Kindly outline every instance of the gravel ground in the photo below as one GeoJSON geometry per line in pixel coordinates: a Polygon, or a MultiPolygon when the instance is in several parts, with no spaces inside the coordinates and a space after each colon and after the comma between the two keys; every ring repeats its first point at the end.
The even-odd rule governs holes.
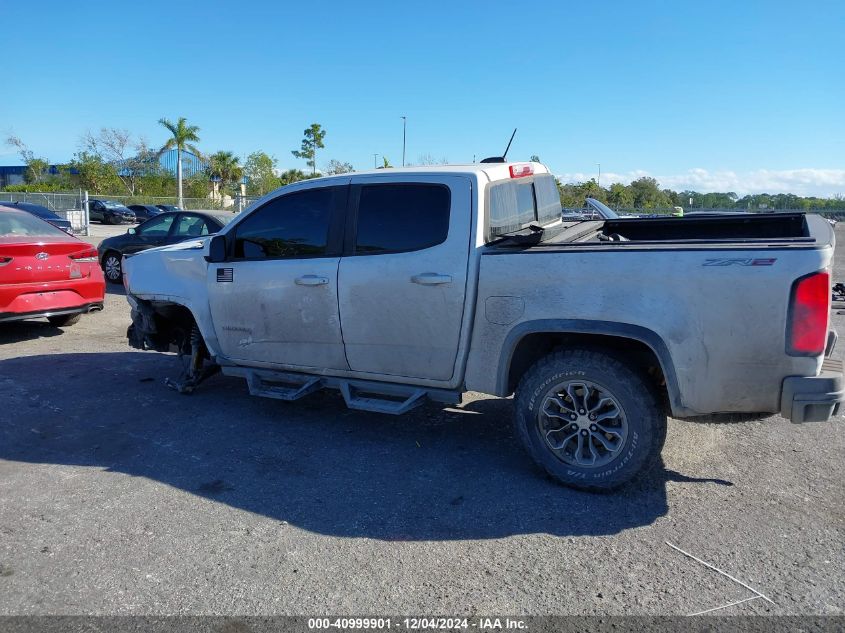
{"type": "MultiPolygon", "coordinates": [[[[250,397],[242,380],[216,376],[191,396],[181,396],[163,386],[163,378],[179,373],[175,356],[130,350],[124,340],[130,312],[121,292],[111,288],[103,311],[62,332],[43,322],[4,325],[0,335],[0,614],[587,614],[689,614],[750,597],[752,592],[666,546],[666,540],[737,577],[769,597],[725,609],[724,614],[845,614],[845,559],[842,484],[845,472],[843,420],[798,427],[777,416],[745,423],[704,423],[671,419],[662,465],[648,477],[612,495],[595,495],[564,489],[545,479],[521,452],[510,430],[511,402],[468,394],[459,408],[430,406],[400,418],[346,410],[338,394],[326,391],[292,404],[250,397]]],[[[845,279],[845,262],[838,258],[836,279],[845,279]]],[[[844,333],[843,317],[834,312],[834,324],[844,333]]]]}

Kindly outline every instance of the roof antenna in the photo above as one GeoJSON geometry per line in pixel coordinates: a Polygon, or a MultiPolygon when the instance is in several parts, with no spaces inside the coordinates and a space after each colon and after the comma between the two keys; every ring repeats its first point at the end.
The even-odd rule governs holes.
{"type": "Polygon", "coordinates": [[[517,131],[517,128],[515,128],[505,150],[503,155],[500,157],[491,157],[483,159],[480,163],[505,163],[507,154],[517,131]]]}

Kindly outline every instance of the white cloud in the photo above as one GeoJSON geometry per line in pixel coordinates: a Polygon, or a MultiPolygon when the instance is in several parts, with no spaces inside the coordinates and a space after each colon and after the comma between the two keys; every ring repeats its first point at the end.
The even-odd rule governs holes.
{"type": "MultiPolygon", "coordinates": [[[[657,180],[662,188],[669,188],[677,191],[692,190],[704,193],[733,191],[740,195],[759,193],[792,193],[798,195],[828,197],[845,194],[845,169],[828,169],[806,168],[787,170],[769,170],[763,169],[744,172],[737,172],[728,170],[712,171],[701,168],[693,168],[679,174],[671,175],[654,174],[641,170],[635,170],[623,173],[602,173],[601,181],[604,186],[614,182],[628,183],[643,176],[652,176],[657,180]]],[[[596,173],[566,173],[557,175],[563,183],[583,182],[596,177],[596,173]]]]}

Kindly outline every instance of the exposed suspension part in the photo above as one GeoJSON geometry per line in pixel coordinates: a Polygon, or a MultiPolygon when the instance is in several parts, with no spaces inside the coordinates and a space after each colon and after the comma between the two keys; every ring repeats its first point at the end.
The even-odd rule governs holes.
{"type": "MultiPolygon", "coordinates": [[[[208,357],[208,352],[198,327],[193,323],[189,336],[190,348],[190,360],[187,369],[179,380],[165,379],[166,385],[182,394],[190,394],[202,382],[219,372],[220,368],[216,363],[204,363],[208,357]]],[[[179,357],[182,358],[182,352],[179,357]]]]}

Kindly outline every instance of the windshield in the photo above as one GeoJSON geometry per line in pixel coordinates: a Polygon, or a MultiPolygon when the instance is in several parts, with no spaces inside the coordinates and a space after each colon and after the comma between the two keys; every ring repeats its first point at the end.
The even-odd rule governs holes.
{"type": "Polygon", "coordinates": [[[608,219],[614,219],[620,216],[614,211],[601,202],[593,198],[587,198],[586,200],[587,204],[597,211],[603,218],[608,219]]]}
{"type": "Polygon", "coordinates": [[[29,213],[20,211],[0,211],[0,238],[7,237],[16,237],[20,236],[31,237],[44,237],[61,236],[67,238],[67,234],[54,226],[36,217],[29,213]]]}
{"type": "Polygon", "coordinates": [[[115,210],[126,211],[130,211],[126,206],[116,202],[108,201],[104,201],[103,203],[106,208],[115,210]]]}

